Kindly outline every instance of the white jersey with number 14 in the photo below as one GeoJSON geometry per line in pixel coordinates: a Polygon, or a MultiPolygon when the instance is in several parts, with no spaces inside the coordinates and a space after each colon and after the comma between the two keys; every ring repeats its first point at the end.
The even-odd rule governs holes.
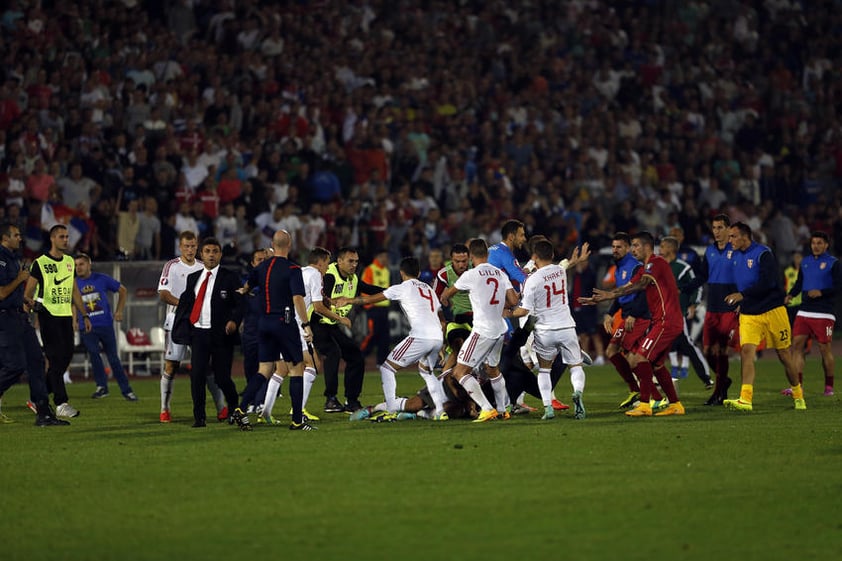
{"type": "Polygon", "coordinates": [[[530,275],[524,283],[521,307],[529,311],[530,315],[536,318],[535,328],[547,330],[575,327],[575,322],[572,317],[569,305],[567,286],[567,274],[565,269],[558,265],[550,264],[539,269],[530,275]]]}
{"type": "Polygon", "coordinates": [[[411,327],[409,337],[420,339],[442,341],[443,337],[438,314],[440,303],[432,289],[428,284],[416,279],[408,279],[400,284],[389,287],[383,293],[386,298],[391,301],[398,301],[411,327]]]}
{"type": "Polygon", "coordinates": [[[506,292],[513,287],[507,275],[501,270],[486,262],[468,270],[459,277],[453,286],[459,290],[468,290],[473,313],[473,331],[485,337],[494,338],[502,336],[509,329],[502,315],[506,300],[506,292]]]}

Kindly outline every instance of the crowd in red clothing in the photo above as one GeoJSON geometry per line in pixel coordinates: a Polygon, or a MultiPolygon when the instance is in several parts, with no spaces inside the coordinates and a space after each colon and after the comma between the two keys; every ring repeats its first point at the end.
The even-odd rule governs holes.
{"type": "Polygon", "coordinates": [[[706,242],[706,219],[720,210],[750,224],[781,255],[787,256],[820,228],[842,244],[839,185],[842,174],[842,126],[837,109],[842,98],[842,16],[830,0],[803,5],[791,0],[665,2],[537,1],[524,5],[499,2],[300,1],[293,3],[221,0],[66,2],[11,0],[0,21],[3,56],[0,92],[0,213],[23,228],[28,253],[41,251],[44,231],[57,221],[70,225],[75,246],[99,259],[166,259],[174,254],[179,230],[220,237],[228,255],[247,254],[282,226],[294,234],[296,249],[355,245],[366,255],[383,246],[395,256],[417,254],[477,236],[498,242],[496,227],[509,216],[525,221],[528,233],[545,233],[563,254],[581,240],[603,247],[614,230],[666,232],[680,225],[689,244],[706,242]]]}

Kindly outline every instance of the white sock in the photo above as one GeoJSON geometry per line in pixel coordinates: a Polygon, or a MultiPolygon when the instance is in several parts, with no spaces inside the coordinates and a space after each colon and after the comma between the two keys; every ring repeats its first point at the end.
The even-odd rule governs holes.
{"type": "Polygon", "coordinates": [[[583,392],[585,387],[585,376],[584,369],[580,366],[570,367],[570,374],[571,384],[573,388],[574,392],[583,392]]]}
{"type": "Polygon", "coordinates": [[[267,388],[264,400],[262,413],[265,419],[271,417],[273,408],[277,397],[279,388],[280,388],[284,378],[277,373],[275,373],[270,377],[267,388]]]}
{"type": "Polygon", "coordinates": [[[307,404],[312,387],[316,378],[316,370],[312,367],[305,367],[303,375],[303,382],[304,384],[303,389],[302,408],[306,408],[306,404],[307,404]]]}
{"type": "Polygon", "coordinates": [[[69,370],[66,370],[63,375],[63,379],[66,385],[67,384],[72,384],[72,381],[69,370]]]}
{"type": "Polygon", "coordinates": [[[427,409],[423,409],[415,413],[418,418],[428,419],[430,419],[434,418],[434,413],[427,409]]]}
{"type": "Polygon", "coordinates": [[[674,367],[678,367],[679,363],[678,354],[676,351],[670,351],[668,356],[670,364],[674,367]]]}
{"type": "Polygon", "coordinates": [[[537,381],[543,405],[546,407],[552,404],[553,395],[550,368],[539,368],[538,372],[537,381]]]}
{"type": "Polygon", "coordinates": [[[215,403],[218,414],[227,406],[227,402],[222,391],[216,383],[214,376],[211,375],[207,377],[207,386],[215,403]]]}
{"type": "Polygon", "coordinates": [[[503,379],[502,373],[495,378],[490,379],[495,398],[495,401],[497,405],[497,410],[500,414],[504,412],[509,401],[504,378],[503,379]]]}
{"type": "Polygon", "coordinates": [[[388,412],[389,408],[388,410],[387,403],[385,402],[381,402],[373,406],[372,410],[375,411],[381,411],[388,412]]]}
{"type": "Polygon", "coordinates": [[[493,409],[492,405],[485,396],[478,381],[472,375],[468,374],[461,379],[459,381],[470,397],[480,406],[483,411],[487,411],[493,409]]]}
{"type": "Polygon", "coordinates": [[[686,369],[689,367],[689,357],[687,356],[682,356],[681,361],[681,368],[686,369]]]}
{"type": "Polygon", "coordinates": [[[518,396],[517,401],[518,404],[524,403],[525,401],[526,392],[520,392],[522,393],[518,396]]]}
{"type": "Polygon", "coordinates": [[[396,390],[397,384],[396,382],[395,371],[387,362],[379,366],[381,377],[381,382],[386,403],[389,410],[392,411],[396,400],[396,390]]]}
{"type": "Polygon", "coordinates": [[[443,412],[443,406],[445,398],[443,389],[441,383],[435,375],[430,372],[419,369],[419,373],[424,380],[435,406],[435,413],[439,414],[443,412]]]}
{"type": "Polygon", "coordinates": [[[169,411],[171,403],[174,377],[163,372],[160,382],[161,404],[161,411],[169,411]]]}

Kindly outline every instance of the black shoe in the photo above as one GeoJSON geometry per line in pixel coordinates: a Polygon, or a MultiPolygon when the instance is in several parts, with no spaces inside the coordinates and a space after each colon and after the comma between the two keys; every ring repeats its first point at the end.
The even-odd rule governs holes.
{"type": "Polygon", "coordinates": [[[51,415],[39,415],[36,417],[35,426],[45,427],[43,426],[68,426],[71,424],[67,421],[58,419],[51,415]]]}
{"type": "Polygon", "coordinates": [[[724,400],[727,399],[727,389],[731,386],[732,382],[731,378],[725,378],[718,389],[714,391],[710,398],[703,405],[710,406],[719,406],[723,405],[724,400]]]}
{"type": "Polygon", "coordinates": [[[203,419],[199,419],[195,420],[192,426],[192,428],[201,428],[206,427],[206,421],[203,419]]]}
{"type": "Polygon", "coordinates": [[[318,430],[318,428],[309,424],[307,421],[304,421],[300,423],[291,422],[289,426],[289,430],[293,430],[312,431],[318,430]]]}
{"type": "Polygon", "coordinates": [[[109,395],[109,391],[104,387],[99,386],[95,389],[97,390],[90,396],[94,399],[100,399],[108,396],[109,395]]]}
{"type": "Polygon", "coordinates": [[[325,403],[324,410],[325,412],[332,413],[342,412],[346,410],[344,407],[335,396],[328,398],[325,403]]]}
{"type": "Polygon", "coordinates": [[[345,404],[343,410],[347,413],[353,413],[362,408],[361,403],[357,400],[351,400],[345,404]]]}
{"type": "Polygon", "coordinates": [[[706,406],[719,406],[723,405],[724,399],[719,392],[714,392],[710,397],[704,404],[706,406]]]}
{"type": "Polygon", "coordinates": [[[232,415],[233,421],[242,431],[251,431],[253,428],[247,415],[239,408],[234,410],[232,415]]]}

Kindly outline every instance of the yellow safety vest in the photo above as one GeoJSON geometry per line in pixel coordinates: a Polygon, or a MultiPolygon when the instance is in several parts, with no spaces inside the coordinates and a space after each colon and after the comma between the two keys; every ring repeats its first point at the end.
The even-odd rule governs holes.
{"type": "MultiPolygon", "coordinates": [[[[795,284],[797,280],[799,270],[792,266],[788,266],[784,271],[785,277],[785,289],[787,294],[795,284]]],[[[788,306],[793,307],[799,306],[802,302],[802,294],[800,293],[793,297],[788,306]]]]}
{"type": "Polygon", "coordinates": [[[42,279],[38,286],[37,299],[52,316],[59,317],[65,317],[72,316],[72,298],[75,279],[75,261],[70,255],[64,255],[61,260],[57,260],[45,254],[37,258],[32,265],[33,270],[36,266],[40,269],[42,279]]]}
{"type": "MultiPolygon", "coordinates": [[[[358,286],[358,280],[356,274],[351,275],[348,279],[343,279],[338,270],[336,263],[331,263],[326,271],[325,276],[331,275],[335,280],[332,291],[328,296],[332,302],[335,298],[343,296],[349,298],[355,297],[358,286]]],[[[346,317],[352,308],[351,304],[339,308],[331,304],[331,311],[341,317],[346,317]]],[[[333,325],[339,323],[332,319],[322,317],[319,321],[323,324],[333,325]]]]}
{"type": "MultiPolygon", "coordinates": [[[[381,266],[376,260],[366,268],[371,271],[372,279],[370,284],[384,288],[389,288],[390,284],[390,270],[386,267],[381,266]]],[[[387,300],[382,301],[367,307],[389,307],[391,303],[387,300]]],[[[365,273],[364,275],[364,280],[368,282],[365,273]]]]}

